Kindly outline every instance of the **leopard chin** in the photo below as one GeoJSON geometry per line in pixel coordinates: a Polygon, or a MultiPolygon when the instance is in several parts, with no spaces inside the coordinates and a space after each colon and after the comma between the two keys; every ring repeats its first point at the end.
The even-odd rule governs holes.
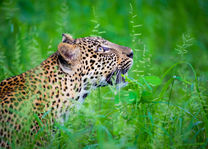
{"type": "Polygon", "coordinates": [[[106,78],[106,80],[107,84],[111,85],[115,85],[113,84],[117,85],[122,86],[127,84],[127,82],[126,82],[124,77],[123,76],[123,75],[127,75],[127,73],[129,69],[129,68],[127,69],[117,69],[113,72],[109,74],[106,78]]]}

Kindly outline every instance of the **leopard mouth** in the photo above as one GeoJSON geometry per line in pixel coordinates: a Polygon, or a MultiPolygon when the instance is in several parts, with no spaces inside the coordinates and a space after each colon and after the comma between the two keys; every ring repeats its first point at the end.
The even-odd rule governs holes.
{"type": "Polygon", "coordinates": [[[121,76],[127,74],[127,73],[129,69],[116,69],[115,71],[109,74],[106,78],[106,82],[111,85],[116,84],[117,85],[118,84],[125,83],[126,82],[123,76],[121,76]]]}

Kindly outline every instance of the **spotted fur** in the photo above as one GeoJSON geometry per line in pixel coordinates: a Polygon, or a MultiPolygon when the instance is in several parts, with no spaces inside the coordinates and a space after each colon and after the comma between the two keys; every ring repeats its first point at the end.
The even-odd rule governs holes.
{"type": "Polygon", "coordinates": [[[32,142],[35,134],[39,131],[40,127],[53,123],[55,121],[64,122],[64,119],[67,118],[71,108],[75,101],[82,103],[92,89],[109,84],[112,84],[111,79],[114,74],[117,76],[116,83],[124,81],[121,75],[126,73],[132,65],[133,61],[132,58],[133,56],[132,49],[118,45],[99,37],[89,37],[74,39],[69,34],[63,34],[62,42],[58,46],[58,50],[52,55],[35,68],[19,75],[3,80],[0,84],[0,147],[11,148],[12,143],[19,144],[24,143],[24,139],[28,139],[32,142]]]}

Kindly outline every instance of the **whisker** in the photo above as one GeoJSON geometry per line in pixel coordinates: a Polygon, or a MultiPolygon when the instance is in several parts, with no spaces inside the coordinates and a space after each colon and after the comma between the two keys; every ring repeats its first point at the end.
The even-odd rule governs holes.
{"type": "Polygon", "coordinates": [[[112,77],[115,72],[111,73],[109,77],[108,77],[106,81],[109,81],[112,77]]]}
{"type": "Polygon", "coordinates": [[[121,79],[121,70],[119,69],[116,75],[116,82],[117,84],[120,83],[121,79]]]}

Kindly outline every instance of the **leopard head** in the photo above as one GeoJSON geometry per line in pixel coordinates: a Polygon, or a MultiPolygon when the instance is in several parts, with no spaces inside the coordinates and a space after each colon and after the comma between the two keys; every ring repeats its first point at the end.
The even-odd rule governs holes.
{"type": "Polygon", "coordinates": [[[60,66],[65,73],[77,74],[81,79],[84,83],[89,84],[95,87],[102,86],[109,84],[113,85],[112,78],[115,75],[115,85],[125,81],[121,74],[126,74],[131,67],[133,63],[133,53],[131,49],[127,47],[121,46],[104,39],[100,37],[87,37],[83,38],[73,39],[71,35],[67,34],[62,34],[63,38],[61,42],[58,47],[60,66]]]}

